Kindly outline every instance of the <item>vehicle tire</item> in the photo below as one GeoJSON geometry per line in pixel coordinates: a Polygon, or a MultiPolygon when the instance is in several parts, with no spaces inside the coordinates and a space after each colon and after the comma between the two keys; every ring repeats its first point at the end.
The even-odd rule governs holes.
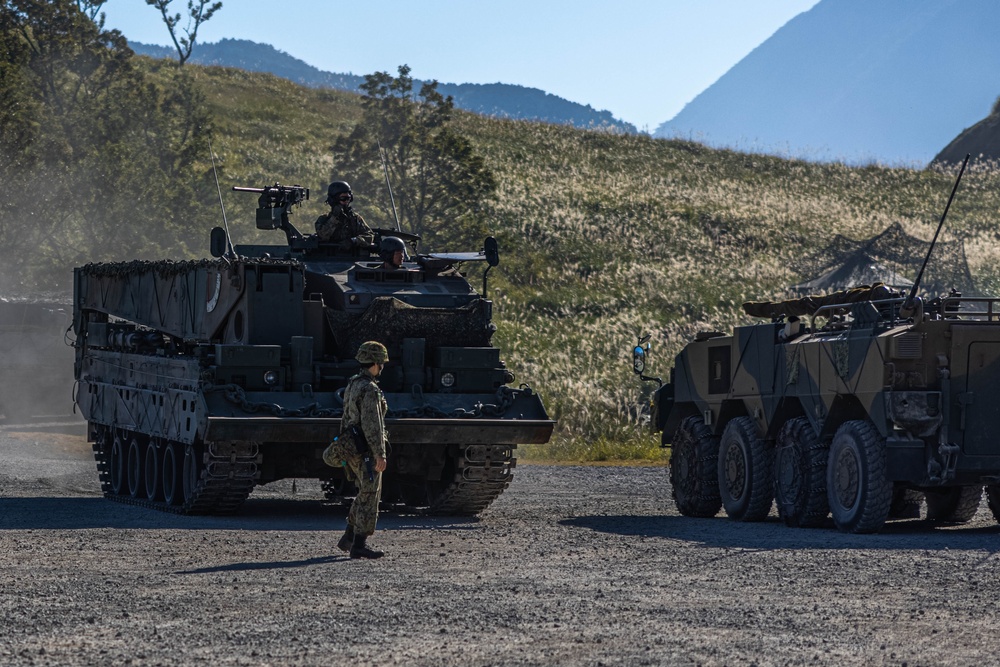
{"type": "Polygon", "coordinates": [[[125,488],[126,470],[126,455],[124,438],[122,434],[116,431],[113,436],[109,457],[109,469],[111,485],[111,490],[114,495],[120,495],[125,488]]]}
{"type": "Polygon", "coordinates": [[[144,485],[147,499],[154,502],[162,500],[163,496],[162,489],[162,479],[161,475],[162,455],[161,448],[157,447],[156,443],[152,438],[146,447],[144,457],[144,485]]]}
{"type": "Polygon", "coordinates": [[[139,441],[138,437],[134,435],[129,442],[127,461],[127,467],[128,489],[132,498],[145,498],[145,485],[144,487],[145,476],[144,461],[145,449],[139,441]]]}
{"type": "Polygon", "coordinates": [[[750,417],[740,417],[732,420],[726,425],[719,443],[718,480],[721,499],[727,515],[732,519],[740,521],[761,521],[770,513],[774,496],[774,449],[757,436],[756,426],[750,417]]]}
{"type": "Polygon", "coordinates": [[[706,518],[715,516],[722,506],[717,475],[718,441],[700,417],[688,417],[682,421],[672,440],[669,472],[673,498],[678,511],[685,516],[706,518]]]}
{"type": "Polygon", "coordinates": [[[930,521],[949,523],[965,523],[971,520],[976,514],[982,498],[983,490],[982,486],[963,486],[945,488],[938,490],[925,490],[924,494],[927,507],[926,519],[930,521]]]}
{"type": "Polygon", "coordinates": [[[886,477],[886,459],[884,441],[870,422],[859,420],[852,420],[841,425],[836,432],[831,445],[827,473],[827,492],[829,505],[835,524],[841,531],[851,533],[873,533],[881,529],[888,517],[892,497],[893,485],[886,477]]]}
{"type": "Polygon", "coordinates": [[[167,505],[175,506],[182,504],[184,498],[182,480],[182,474],[183,454],[181,453],[182,445],[176,442],[170,441],[164,447],[161,471],[163,498],[167,505]]]}
{"type": "Polygon", "coordinates": [[[826,481],[826,470],[828,458],[828,447],[819,441],[809,421],[804,416],[785,422],[778,434],[774,465],[775,487],[775,498],[779,516],[789,527],[817,527],[824,524],[829,514],[826,481]]]}

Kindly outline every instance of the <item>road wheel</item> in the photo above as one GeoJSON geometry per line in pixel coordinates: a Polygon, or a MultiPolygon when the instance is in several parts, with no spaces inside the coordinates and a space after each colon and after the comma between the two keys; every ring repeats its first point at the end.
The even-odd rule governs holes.
{"type": "Polygon", "coordinates": [[[116,495],[120,495],[124,489],[124,482],[126,478],[126,468],[125,464],[126,458],[125,443],[122,434],[115,430],[110,450],[109,462],[111,485],[111,491],[116,495]]]}
{"type": "Polygon", "coordinates": [[[892,498],[893,485],[886,479],[886,460],[884,442],[871,423],[859,420],[844,422],[836,432],[831,445],[827,473],[827,492],[830,509],[835,523],[841,531],[852,533],[870,533],[879,531],[887,519],[892,498]]]}
{"type": "Polygon", "coordinates": [[[982,498],[983,490],[981,486],[947,487],[939,490],[925,490],[924,495],[927,507],[926,519],[930,521],[952,523],[965,523],[969,521],[975,516],[982,498]]]}
{"type": "Polygon", "coordinates": [[[145,449],[139,441],[138,436],[134,436],[130,439],[127,458],[127,468],[128,488],[130,495],[134,498],[145,497],[145,490],[144,486],[145,478],[144,461],[145,449]]]}
{"type": "Polygon", "coordinates": [[[807,418],[801,417],[786,422],[779,431],[775,456],[775,493],[778,512],[785,524],[792,527],[817,527],[824,523],[829,513],[826,483],[826,471],[828,455],[828,448],[818,440],[807,418]]]}
{"type": "Polygon", "coordinates": [[[163,499],[169,505],[179,505],[183,502],[182,471],[183,456],[181,452],[182,444],[171,441],[166,444],[163,449],[163,457],[161,474],[162,482],[163,499]]]}
{"type": "Polygon", "coordinates": [[[719,488],[723,506],[730,518],[740,521],[761,521],[769,514],[774,496],[774,450],[758,437],[754,421],[748,417],[740,417],[732,420],[727,424],[720,440],[718,464],[719,488]]]}
{"type": "Polygon", "coordinates": [[[700,417],[688,417],[682,421],[672,440],[670,462],[670,477],[673,499],[678,510],[682,515],[694,517],[714,517],[722,506],[717,475],[718,441],[700,417]]]}
{"type": "Polygon", "coordinates": [[[162,480],[160,472],[162,461],[162,447],[158,447],[155,441],[151,439],[146,448],[144,459],[144,485],[147,497],[151,501],[157,501],[162,500],[163,496],[162,491],[162,480]]]}

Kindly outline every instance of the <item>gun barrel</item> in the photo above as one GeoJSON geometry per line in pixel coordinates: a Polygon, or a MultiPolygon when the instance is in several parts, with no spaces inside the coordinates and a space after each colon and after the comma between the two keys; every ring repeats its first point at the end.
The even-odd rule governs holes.
{"type": "Polygon", "coordinates": [[[264,188],[255,188],[234,186],[232,189],[233,191],[246,192],[260,193],[264,192],[264,188]]]}

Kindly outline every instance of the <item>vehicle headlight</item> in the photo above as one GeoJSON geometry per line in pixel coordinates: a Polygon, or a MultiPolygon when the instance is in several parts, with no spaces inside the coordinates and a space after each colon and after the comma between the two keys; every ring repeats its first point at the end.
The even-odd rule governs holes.
{"type": "Polygon", "coordinates": [[[453,386],[455,382],[455,375],[449,372],[441,375],[440,380],[442,387],[449,388],[453,386]]]}
{"type": "Polygon", "coordinates": [[[279,380],[279,373],[273,370],[270,370],[265,372],[263,377],[264,383],[270,386],[277,384],[279,380]]]}

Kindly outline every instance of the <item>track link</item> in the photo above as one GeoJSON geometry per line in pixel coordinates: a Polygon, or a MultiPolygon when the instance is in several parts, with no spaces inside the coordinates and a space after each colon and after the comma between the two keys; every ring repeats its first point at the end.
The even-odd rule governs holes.
{"type": "Polygon", "coordinates": [[[255,443],[209,443],[202,455],[197,479],[191,479],[193,490],[182,504],[170,504],[162,500],[154,500],[144,497],[134,497],[127,493],[114,493],[112,483],[108,450],[99,437],[93,444],[101,488],[105,498],[120,503],[184,515],[226,515],[236,512],[253,490],[259,475],[260,454],[255,443]]]}
{"type": "Polygon", "coordinates": [[[454,479],[433,501],[426,511],[434,515],[470,516],[483,512],[509,485],[513,475],[513,469],[516,465],[516,459],[513,455],[513,447],[509,445],[469,445],[460,449],[455,458],[455,470],[454,479]]]}

